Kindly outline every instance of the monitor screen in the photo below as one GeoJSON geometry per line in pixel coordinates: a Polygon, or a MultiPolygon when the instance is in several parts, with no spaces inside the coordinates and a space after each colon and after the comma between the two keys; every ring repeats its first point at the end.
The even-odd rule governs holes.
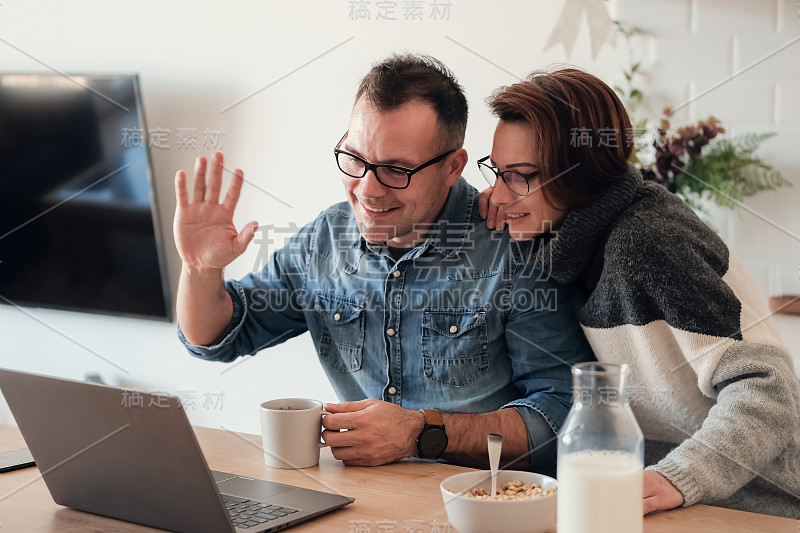
{"type": "Polygon", "coordinates": [[[146,136],[146,129],[136,75],[77,75],[0,73],[0,303],[171,320],[171,303],[146,136]]]}

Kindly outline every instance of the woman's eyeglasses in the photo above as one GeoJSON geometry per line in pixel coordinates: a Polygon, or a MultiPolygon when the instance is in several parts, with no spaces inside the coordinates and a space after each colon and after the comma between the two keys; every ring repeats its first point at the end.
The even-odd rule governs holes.
{"type": "Polygon", "coordinates": [[[477,164],[483,176],[490,186],[494,187],[497,179],[501,179],[509,189],[516,194],[524,197],[530,193],[530,181],[540,174],[540,170],[529,173],[524,173],[514,170],[499,171],[499,169],[491,165],[490,155],[478,160],[477,164]]]}

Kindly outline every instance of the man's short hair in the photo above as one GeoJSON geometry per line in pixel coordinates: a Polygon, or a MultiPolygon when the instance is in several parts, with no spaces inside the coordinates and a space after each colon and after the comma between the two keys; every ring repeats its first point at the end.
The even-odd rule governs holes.
{"type": "Polygon", "coordinates": [[[429,104],[436,113],[439,127],[440,150],[462,148],[464,141],[468,111],[468,104],[462,88],[451,71],[440,61],[430,56],[411,54],[395,54],[373,66],[360,83],[356,97],[356,103],[364,95],[377,110],[384,112],[391,111],[413,101],[419,101],[429,104]]]}

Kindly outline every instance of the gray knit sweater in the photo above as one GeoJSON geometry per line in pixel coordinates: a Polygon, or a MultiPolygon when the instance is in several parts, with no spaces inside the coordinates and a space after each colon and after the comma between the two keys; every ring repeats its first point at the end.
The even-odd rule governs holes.
{"type": "Polygon", "coordinates": [[[665,476],[684,496],[686,507],[697,502],[800,519],[800,387],[791,359],[769,320],[768,307],[740,263],[721,240],[680,199],[654,183],[644,183],[633,167],[628,174],[593,205],[569,212],[558,232],[540,246],[531,261],[559,281],[572,284],[575,312],[599,361],[630,364],[634,369],[629,400],[645,436],[646,465],[665,476]]]}

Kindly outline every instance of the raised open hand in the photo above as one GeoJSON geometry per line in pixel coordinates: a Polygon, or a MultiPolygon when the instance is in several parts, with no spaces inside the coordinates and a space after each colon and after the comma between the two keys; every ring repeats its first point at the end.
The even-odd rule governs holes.
{"type": "Polygon", "coordinates": [[[193,202],[189,203],[186,181],[186,174],[182,169],[176,173],[175,184],[177,203],[173,226],[175,240],[178,252],[186,268],[195,269],[222,269],[243,253],[258,227],[257,222],[250,222],[239,233],[233,222],[233,214],[238,201],[243,181],[243,170],[236,169],[223,203],[219,202],[223,168],[223,154],[217,151],[212,157],[211,167],[207,184],[206,179],[207,160],[203,157],[197,158],[195,165],[195,180],[193,202]]]}

